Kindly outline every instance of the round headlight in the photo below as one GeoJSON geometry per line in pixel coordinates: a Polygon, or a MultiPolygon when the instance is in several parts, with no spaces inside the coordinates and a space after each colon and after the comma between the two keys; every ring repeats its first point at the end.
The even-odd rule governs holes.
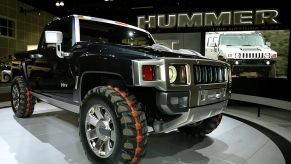
{"type": "Polygon", "coordinates": [[[176,82],[175,81],[177,78],[177,71],[175,67],[173,66],[169,66],[169,77],[170,83],[176,82]]]}

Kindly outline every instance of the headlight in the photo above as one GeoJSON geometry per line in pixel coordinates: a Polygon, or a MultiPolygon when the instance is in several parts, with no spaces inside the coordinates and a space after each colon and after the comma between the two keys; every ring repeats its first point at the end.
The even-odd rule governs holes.
{"type": "Polygon", "coordinates": [[[170,83],[174,83],[176,81],[177,77],[177,71],[175,67],[173,66],[169,66],[169,77],[170,83]]]}
{"type": "Polygon", "coordinates": [[[265,53],[265,58],[269,59],[270,57],[270,53],[265,53]]]}
{"type": "Polygon", "coordinates": [[[187,65],[180,65],[176,64],[178,65],[170,65],[169,68],[169,80],[171,84],[183,85],[187,84],[187,65]]]}
{"type": "Polygon", "coordinates": [[[273,53],[271,57],[271,58],[275,59],[273,58],[277,58],[277,53],[273,53]]]}

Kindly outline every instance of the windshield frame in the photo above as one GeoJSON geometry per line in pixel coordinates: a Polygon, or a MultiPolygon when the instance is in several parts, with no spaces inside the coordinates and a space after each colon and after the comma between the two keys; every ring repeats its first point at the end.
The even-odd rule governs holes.
{"type": "Polygon", "coordinates": [[[156,42],[151,34],[147,31],[143,29],[124,23],[116,21],[109,20],[100,18],[86,16],[74,15],[74,21],[73,26],[74,24],[73,31],[73,37],[72,42],[73,45],[78,42],[83,42],[80,39],[80,20],[84,20],[96,22],[106,23],[118,26],[120,26],[135,30],[146,33],[150,38],[153,42],[153,44],[156,44],[156,42]]]}
{"type": "Polygon", "coordinates": [[[264,37],[258,34],[223,34],[225,35],[221,35],[219,39],[219,45],[228,46],[265,46],[265,41],[264,37]],[[254,45],[246,44],[234,45],[236,44],[227,45],[229,44],[221,44],[221,41],[223,37],[227,36],[226,37],[232,36],[231,37],[235,36],[235,37],[250,36],[260,37],[262,40],[262,44],[259,45],[259,44],[254,45]]]}

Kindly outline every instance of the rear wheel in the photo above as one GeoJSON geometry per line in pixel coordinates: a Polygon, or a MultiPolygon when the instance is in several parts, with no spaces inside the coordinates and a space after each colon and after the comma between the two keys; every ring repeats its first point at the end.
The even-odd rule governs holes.
{"type": "Polygon", "coordinates": [[[6,74],[5,74],[3,78],[3,82],[9,82],[11,79],[10,75],[6,74]]]}
{"type": "Polygon", "coordinates": [[[197,123],[188,125],[178,128],[179,131],[188,135],[190,135],[199,138],[205,137],[205,135],[210,133],[217,128],[220,123],[222,118],[222,114],[220,114],[215,116],[204,120],[197,123]]]}
{"type": "Polygon", "coordinates": [[[16,76],[12,82],[11,89],[11,103],[13,111],[15,114],[15,116],[22,118],[30,117],[33,113],[34,109],[35,101],[34,97],[31,95],[30,90],[26,83],[23,79],[22,77],[16,76]]]}
{"type": "Polygon", "coordinates": [[[140,158],[144,155],[147,142],[147,125],[145,115],[141,109],[141,104],[137,102],[136,98],[130,94],[122,91],[117,88],[103,86],[101,87],[97,87],[89,91],[82,102],[80,114],[80,135],[82,144],[88,159],[95,163],[137,163],[140,158]]]}

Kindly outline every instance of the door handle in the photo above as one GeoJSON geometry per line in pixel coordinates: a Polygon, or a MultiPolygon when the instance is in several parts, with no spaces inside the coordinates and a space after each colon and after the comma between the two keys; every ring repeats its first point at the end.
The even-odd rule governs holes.
{"type": "Polygon", "coordinates": [[[32,54],[31,53],[30,58],[35,59],[39,59],[43,57],[43,55],[41,54],[32,54]]]}

